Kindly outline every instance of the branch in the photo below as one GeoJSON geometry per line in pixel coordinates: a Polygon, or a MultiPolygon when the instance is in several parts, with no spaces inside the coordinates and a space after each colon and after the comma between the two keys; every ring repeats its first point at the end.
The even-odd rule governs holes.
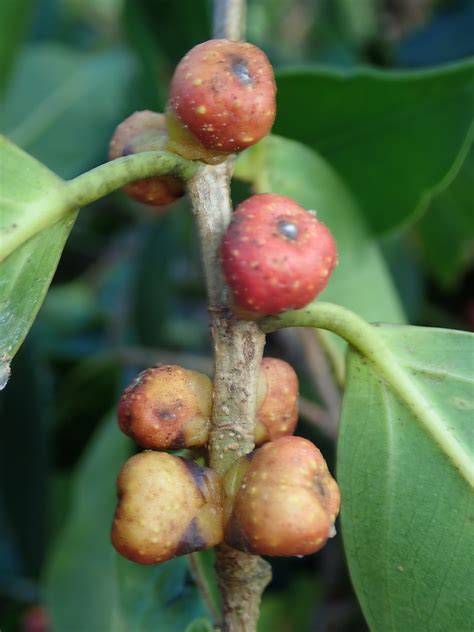
{"type": "Polygon", "coordinates": [[[304,356],[314,385],[327,412],[326,421],[331,428],[331,432],[332,438],[337,437],[341,405],[341,395],[334,378],[334,373],[332,372],[318,336],[314,332],[307,329],[301,329],[300,334],[304,356]]]}
{"type": "Polygon", "coordinates": [[[337,437],[337,428],[334,424],[330,414],[325,410],[315,403],[303,397],[299,397],[298,405],[299,415],[330,440],[335,441],[337,437]]]}
{"type": "MultiPolygon", "coordinates": [[[[219,262],[219,251],[223,235],[231,219],[230,181],[232,173],[233,161],[230,157],[224,164],[202,166],[187,185],[198,225],[208,293],[215,361],[213,407],[209,447],[210,465],[222,476],[234,460],[253,450],[257,385],[265,337],[255,322],[239,321],[232,316],[227,303],[227,291],[219,262]]],[[[252,632],[256,630],[262,592],[271,578],[270,565],[257,556],[249,555],[223,545],[217,549],[217,572],[223,599],[224,621],[223,632],[252,632]]],[[[214,36],[238,40],[242,37],[243,29],[244,0],[215,0],[214,25],[214,36]]]]}
{"type": "Polygon", "coordinates": [[[214,11],[213,20],[214,24],[213,35],[216,38],[223,38],[237,41],[241,39],[245,29],[245,0],[215,0],[214,5],[214,11]]]}

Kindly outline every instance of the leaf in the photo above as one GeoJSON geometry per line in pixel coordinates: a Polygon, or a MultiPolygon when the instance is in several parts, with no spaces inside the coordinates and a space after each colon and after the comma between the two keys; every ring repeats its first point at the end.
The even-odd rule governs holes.
{"type": "Polygon", "coordinates": [[[258,632],[308,632],[314,629],[314,620],[315,614],[322,605],[321,600],[321,590],[317,579],[309,575],[293,574],[289,586],[284,590],[266,591],[263,596],[258,626],[258,632]]]}
{"type": "Polygon", "coordinates": [[[33,4],[32,0],[3,0],[0,4],[0,23],[2,26],[2,36],[0,39],[0,94],[4,89],[6,84],[19,47],[21,43],[27,23],[33,4]]]}
{"type": "Polygon", "coordinates": [[[56,44],[39,44],[25,49],[18,63],[18,67],[4,102],[0,107],[0,128],[11,140],[38,159],[63,178],[73,177],[106,159],[107,147],[114,128],[123,116],[133,66],[129,56],[121,49],[87,55],[56,44]]]}
{"type": "MultiPolygon", "coordinates": [[[[338,176],[327,162],[312,150],[296,142],[272,136],[242,154],[238,160],[236,168],[236,177],[253,182],[256,192],[272,192],[290,196],[307,209],[316,209],[318,219],[322,220],[329,227],[337,242],[339,258],[339,263],[327,287],[320,296],[322,300],[332,301],[353,310],[370,321],[403,322],[404,318],[397,296],[376,243],[369,235],[368,231],[353,199],[338,176]]],[[[342,354],[343,349],[339,341],[339,349],[342,354]]]]}
{"type": "Polygon", "coordinates": [[[182,0],[178,2],[171,0],[161,0],[160,4],[151,0],[125,0],[125,12],[126,18],[135,7],[139,9],[144,28],[149,29],[162,53],[168,56],[172,69],[190,48],[211,38],[209,12],[209,3],[205,0],[182,0]]]}
{"type": "Polygon", "coordinates": [[[474,618],[474,602],[472,598],[472,570],[474,566],[474,531],[472,527],[474,466],[473,397],[474,335],[463,332],[412,327],[385,327],[376,330],[393,354],[391,367],[410,381],[410,396],[403,397],[389,387],[383,374],[356,351],[350,349],[338,452],[338,479],[342,493],[342,532],[353,583],[370,628],[379,632],[417,630],[440,632],[451,630],[468,631],[474,618]]]}
{"type": "Polygon", "coordinates": [[[192,623],[186,628],[185,632],[213,632],[214,628],[209,620],[205,619],[198,619],[192,623]]]}
{"type": "Polygon", "coordinates": [[[452,286],[474,258],[474,150],[472,147],[459,173],[449,187],[438,196],[433,199],[428,210],[414,226],[414,231],[425,261],[436,278],[438,282],[444,286],[452,286]]]}
{"type": "Polygon", "coordinates": [[[174,632],[181,632],[192,621],[205,614],[194,587],[186,585],[187,567],[185,558],[178,558],[159,565],[143,567],[120,558],[110,543],[109,534],[116,499],[115,480],[121,466],[130,453],[131,441],[119,432],[113,416],[106,419],[85,455],[77,472],[73,487],[72,507],[64,528],[51,553],[44,580],[45,599],[54,629],[71,631],[106,632],[147,632],[158,629],[174,632]]]}
{"type": "MultiPolygon", "coordinates": [[[[33,237],[0,263],[0,372],[8,376],[8,365],[24,339],[40,307],[49,286],[65,243],[75,219],[75,212],[33,237]]],[[[4,138],[0,136],[0,161],[2,168],[0,203],[0,239],[8,234],[9,227],[13,227],[35,209],[28,205],[43,195],[60,187],[61,180],[45,167],[4,138]]]]}
{"type": "Polygon", "coordinates": [[[364,69],[343,73],[320,69],[283,70],[278,74],[277,119],[274,129],[275,133],[306,143],[319,152],[336,170],[353,192],[372,229],[379,232],[391,229],[411,220],[427,206],[432,195],[446,187],[458,172],[473,136],[474,84],[474,60],[461,63],[424,72],[386,72],[364,69]]]}

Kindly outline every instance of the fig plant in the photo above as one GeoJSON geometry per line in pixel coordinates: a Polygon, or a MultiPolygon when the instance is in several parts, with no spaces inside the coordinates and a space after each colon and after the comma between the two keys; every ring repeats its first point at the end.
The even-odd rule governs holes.
{"type": "MultiPolygon", "coordinates": [[[[383,263],[365,228],[356,228],[355,246],[349,239],[357,212],[338,174],[315,153],[290,138],[312,144],[318,142],[296,124],[288,139],[268,135],[276,118],[276,131],[284,131],[285,122],[279,124],[274,73],[265,52],[243,41],[243,1],[216,1],[214,39],[196,44],[180,61],[170,82],[166,112],[139,111],[118,124],[109,147],[109,162],[70,180],[61,179],[6,138],[1,139],[0,156],[4,165],[0,206],[0,383],[8,388],[9,368],[43,301],[79,208],[121,188],[133,199],[159,209],[159,215],[175,213],[174,201],[188,194],[195,218],[206,285],[213,347],[213,376],[164,361],[143,371],[121,395],[117,414],[119,428],[143,450],[130,458],[130,442],[113,462],[123,459],[117,482],[118,500],[114,517],[100,527],[106,532],[112,523],[111,543],[119,553],[132,562],[148,566],[173,564],[184,555],[206,604],[205,621],[191,622],[189,629],[257,630],[262,593],[271,580],[271,564],[259,556],[305,556],[318,552],[340,527],[336,521],[341,508],[341,530],[352,581],[369,627],[374,630],[468,630],[474,615],[471,594],[474,542],[469,520],[474,498],[474,439],[470,417],[472,404],[474,341],[472,333],[406,325],[383,263]],[[267,334],[290,327],[308,327],[333,370],[330,379],[344,388],[336,472],[332,475],[320,450],[308,439],[295,435],[298,418],[298,376],[288,362],[262,356],[267,334]],[[230,186],[233,174],[252,185],[254,193],[233,209],[230,186]],[[197,552],[213,549],[216,573],[203,574],[197,552]],[[216,607],[209,595],[218,584],[221,602],[216,607]],[[399,324],[368,324],[387,315],[399,324]]],[[[464,135],[443,162],[446,172],[461,164],[461,150],[472,121],[472,90],[458,119],[464,135]]],[[[294,120],[308,103],[298,100],[282,74],[282,109],[293,99],[294,120]]],[[[449,90],[473,78],[464,67],[442,74],[449,90]]],[[[357,168],[344,172],[344,159],[334,157],[338,171],[352,184],[357,168]]],[[[138,592],[145,589],[146,575],[133,575],[135,567],[123,566],[123,576],[140,577],[138,592]]],[[[52,611],[53,627],[68,632],[64,620],[52,611]]],[[[346,126],[350,113],[338,110],[336,122],[346,126]]],[[[379,219],[371,208],[373,227],[399,220],[379,219]]],[[[407,80],[407,104],[413,80],[407,80]]],[[[337,152],[328,141],[325,152],[337,152]]],[[[426,169],[426,180],[438,177],[426,169]]],[[[114,491],[106,487],[109,505],[114,491]]],[[[114,629],[114,613],[107,629],[114,629]]]]}

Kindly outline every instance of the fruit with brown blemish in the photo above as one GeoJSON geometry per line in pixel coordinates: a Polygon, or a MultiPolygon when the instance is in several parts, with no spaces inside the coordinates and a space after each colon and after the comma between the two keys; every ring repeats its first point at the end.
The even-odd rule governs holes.
{"type": "Polygon", "coordinates": [[[242,318],[254,319],[267,315],[274,315],[290,309],[298,309],[308,304],[324,289],[337,262],[337,253],[335,241],[327,227],[317,220],[314,213],[306,210],[291,199],[285,196],[267,193],[255,195],[242,202],[236,209],[223,239],[221,250],[221,260],[226,281],[232,293],[233,309],[242,318]]]}
{"type": "Polygon", "coordinates": [[[208,439],[212,401],[212,382],[209,377],[199,372],[185,369],[175,365],[157,365],[142,372],[131,385],[127,387],[121,397],[118,408],[118,423],[123,432],[134,439],[141,447],[161,450],[175,449],[204,445],[208,439]]]}
{"type": "Polygon", "coordinates": [[[335,532],[334,523],[339,510],[340,496],[337,484],[330,474],[325,461],[320,452],[311,442],[303,438],[291,436],[281,438],[266,444],[236,461],[226,473],[223,481],[224,495],[224,538],[228,545],[243,551],[259,555],[280,556],[306,555],[318,551],[335,532]]]}
{"type": "MultiPolygon", "coordinates": [[[[120,157],[147,151],[164,151],[168,141],[165,118],[164,114],[146,110],[136,112],[123,121],[116,129],[109,146],[109,159],[112,160],[120,157]]],[[[168,205],[184,195],[185,191],[183,183],[178,179],[172,176],[165,175],[138,180],[123,187],[123,191],[129,196],[137,201],[147,205],[156,206],[163,206],[168,205]]]]}
{"type": "Polygon", "coordinates": [[[155,564],[179,555],[183,555],[215,546],[223,540],[223,532],[221,482],[216,473],[191,461],[165,453],[146,451],[129,458],[120,472],[117,483],[118,501],[111,533],[112,544],[124,557],[141,564],[155,564]]]}
{"type": "Polygon", "coordinates": [[[240,151],[254,144],[269,133],[275,119],[276,105],[275,101],[276,89],[272,66],[264,53],[253,44],[217,39],[199,44],[189,51],[177,66],[171,82],[167,113],[167,121],[170,140],[169,148],[187,158],[203,160],[207,162],[220,162],[227,154],[240,151]]]}
{"type": "Polygon", "coordinates": [[[275,358],[267,357],[262,360],[259,376],[257,401],[255,435],[255,442],[257,446],[284,436],[293,434],[298,420],[298,378],[292,367],[287,362],[275,358]]]}

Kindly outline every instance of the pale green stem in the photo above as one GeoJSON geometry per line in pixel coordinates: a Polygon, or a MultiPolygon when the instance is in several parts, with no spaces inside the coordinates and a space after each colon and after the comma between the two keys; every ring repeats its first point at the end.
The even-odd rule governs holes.
{"type": "Polygon", "coordinates": [[[31,212],[27,212],[13,225],[0,230],[0,262],[30,238],[52,225],[79,208],[97,200],[130,182],[154,176],[172,175],[186,181],[196,174],[199,163],[186,160],[172,153],[162,151],[160,152],[143,152],[113,160],[87,172],[69,181],[58,181],[58,186],[29,205],[31,212]]]}
{"type": "Polygon", "coordinates": [[[332,331],[343,338],[372,364],[378,373],[405,404],[450,460],[453,465],[471,487],[474,487],[474,469],[471,458],[449,431],[445,422],[400,363],[398,359],[385,342],[375,326],[370,324],[349,310],[331,303],[315,302],[300,310],[287,312],[279,316],[265,319],[259,323],[264,332],[268,332],[285,327],[314,327],[332,331]]]}

